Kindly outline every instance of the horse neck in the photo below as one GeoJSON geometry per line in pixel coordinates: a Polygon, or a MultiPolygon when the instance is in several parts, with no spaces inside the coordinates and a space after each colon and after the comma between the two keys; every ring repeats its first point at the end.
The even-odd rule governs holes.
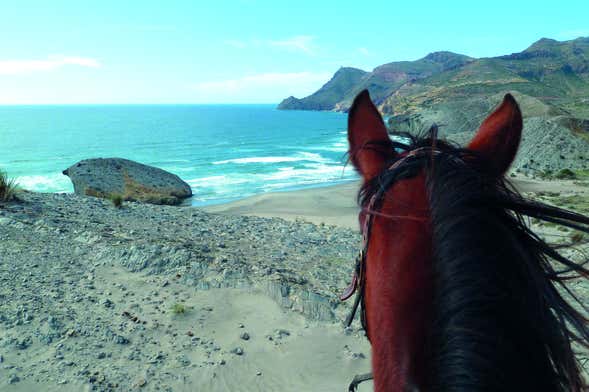
{"type": "Polygon", "coordinates": [[[551,349],[564,350],[566,346],[565,337],[549,349],[546,343],[558,334],[558,322],[546,304],[546,295],[553,295],[549,288],[550,283],[542,273],[538,254],[527,246],[525,235],[517,227],[515,220],[501,208],[476,201],[485,199],[480,186],[473,186],[471,190],[460,188],[460,177],[454,185],[451,177],[438,177],[431,189],[430,201],[433,245],[435,252],[433,267],[434,282],[431,333],[428,339],[428,375],[424,390],[465,391],[503,391],[514,390],[537,391],[563,391],[551,361],[551,349]]]}
{"type": "MultiPolygon", "coordinates": [[[[373,221],[367,257],[365,299],[366,313],[372,348],[372,363],[375,391],[380,392],[411,390],[412,386],[418,386],[425,372],[424,353],[424,341],[428,333],[432,293],[431,262],[431,232],[428,222],[414,219],[390,218],[375,215],[373,221]]],[[[396,216],[419,215],[423,216],[427,208],[425,183],[422,177],[403,181],[393,186],[389,194],[394,196],[394,200],[386,197],[380,210],[383,214],[396,216]]]]}

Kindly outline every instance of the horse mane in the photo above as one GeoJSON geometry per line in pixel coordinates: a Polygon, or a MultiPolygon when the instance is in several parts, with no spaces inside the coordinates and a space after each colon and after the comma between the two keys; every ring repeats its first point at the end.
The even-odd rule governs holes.
{"type": "MultiPolygon", "coordinates": [[[[562,255],[530,229],[525,217],[531,217],[589,233],[589,218],[577,213],[524,198],[506,179],[492,174],[484,160],[474,152],[437,139],[436,129],[432,128],[426,138],[404,135],[410,143],[394,143],[395,148],[407,150],[424,149],[425,153],[410,158],[392,169],[386,170],[363,186],[358,196],[361,205],[366,209],[370,199],[382,200],[393,196],[385,193],[393,183],[424,172],[428,190],[434,249],[434,290],[432,322],[429,334],[425,342],[427,355],[427,372],[422,391],[582,391],[584,387],[580,366],[571,347],[573,342],[589,347],[589,329],[586,318],[587,308],[564,283],[575,277],[589,277],[585,264],[576,262],[562,255]]],[[[398,153],[391,163],[401,158],[398,153]]],[[[376,203],[373,209],[378,210],[380,204],[376,203]]]]}

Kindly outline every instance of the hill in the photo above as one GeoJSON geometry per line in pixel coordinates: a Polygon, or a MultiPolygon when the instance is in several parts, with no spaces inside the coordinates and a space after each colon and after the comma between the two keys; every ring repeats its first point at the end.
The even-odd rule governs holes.
{"type": "Polygon", "coordinates": [[[435,123],[441,126],[442,135],[463,143],[477,128],[483,118],[499,103],[506,92],[514,94],[522,107],[528,132],[524,134],[524,146],[514,168],[524,170],[558,170],[565,167],[581,169],[589,168],[584,158],[589,155],[589,36],[569,41],[559,41],[543,38],[521,52],[495,57],[477,59],[449,52],[435,52],[415,61],[394,62],[382,65],[369,72],[355,70],[356,83],[348,76],[346,86],[337,90],[333,88],[334,78],[311,96],[300,99],[291,97],[280,104],[279,109],[326,110],[347,111],[355,95],[363,89],[368,89],[379,109],[388,119],[389,126],[394,130],[415,131],[435,123]],[[542,160],[533,159],[542,150],[542,160]]]}
{"type": "Polygon", "coordinates": [[[364,89],[369,89],[374,102],[380,102],[406,83],[425,78],[432,75],[464,65],[473,60],[470,57],[449,52],[436,52],[416,61],[409,61],[393,62],[379,66],[371,72],[366,72],[358,69],[342,67],[334,74],[333,78],[312,95],[301,99],[290,97],[282,101],[279,105],[278,109],[315,110],[347,110],[356,94],[364,89]]]}

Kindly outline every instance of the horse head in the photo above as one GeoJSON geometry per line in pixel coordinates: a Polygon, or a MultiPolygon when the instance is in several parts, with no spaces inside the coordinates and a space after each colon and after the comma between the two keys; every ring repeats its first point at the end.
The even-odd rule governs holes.
{"type": "MultiPolygon", "coordinates": [[[[403,145],[391,140],[380,113],[371,101],[367,90],[356,97],[349,113],[348,134],[350,159],[362,178],[360,224],[366,241],[362,282],[367,333],[372,346],[372,363],[375,391],[421,391],[580,390],[582,381],[570,347],[569,330],[559,315],[572,320],[583,338],[589,338],[586,323],[555,291],[549,276],[553,271],[546,265],[544,255],[550,252],[548,245],[528,231],[519,218],[520,213],[533,210],[538,204],[526,203],[505,184],[504,175],[516,156],[522,133],[522,114],[512,95],[507,94],[498,108],[484,120],[478,131],[464,150],[437,139],[435,129],[428,136],[403,145]],[[534,372],[544,372],[543,376],[532,380],[534,372]],[[516,318],[522,325],[516,326],[508,317],[516,318]],[[563,364],[553,365],[554,360],[561,360],[563,364]],[[548,323],[539,328],[535,323],[548,323]]],[[[578,273],[587,274],[586,270],[572,262],[559,260],[578,273]]],[[[535,216],[562,214],[560,209],[544,209],[535,216]]],[[[589,219],[573,214],[566,217],[572,221],[589,223],[589,219]]]]}

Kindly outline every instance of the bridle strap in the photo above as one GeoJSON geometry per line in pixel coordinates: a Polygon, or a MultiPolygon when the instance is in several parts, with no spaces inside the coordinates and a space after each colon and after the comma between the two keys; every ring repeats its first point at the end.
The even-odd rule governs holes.
{"type": "MultiPolygon", "coordinates": [[[[361,250],[356,258],[355,266],[351,283],[340,296],[340,300],[344,301],[348,299],[356,292],[356,296],[351,311],[344,323],[345,327],[349,327],[353,321],[360,304],[362,308],[361,315],[361,324],[369,340],[368,329],[364,299],[366,267],[366,260],[368,249],[371,229],[374,216],[382,216],[387,218],[408,219],[425,222],[426,218],[409,216],[389,216],[373,209],[383,192],[378,192],[373,195],[369,201],[366,211],[366,217],[362,229],[363,241],[361,250]]],[[[430,147],[422,147],[411,151],[399,159],[390,166],[387,171],[395,170],[403,164],[409,159],[428,152],[433,156],[441,153],[441,151],[430,147]]]]}

